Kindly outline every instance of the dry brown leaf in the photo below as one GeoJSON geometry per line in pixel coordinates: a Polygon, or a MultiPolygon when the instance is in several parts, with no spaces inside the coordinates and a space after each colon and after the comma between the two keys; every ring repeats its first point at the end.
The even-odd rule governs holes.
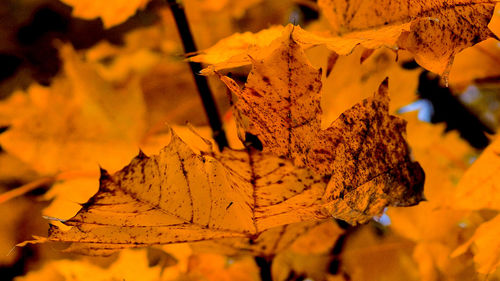
{"type": "Polygon", "coordinates": [[[488,28],[488,23],[491,19],[496,1],[456,1],[452,3],[442,0],[438,1],[402,2],[389,2],[384,0],[370,1],[357,1],[348,5],[349,1],[343,0],[326,0],[318,2],[325,16],[332,22],[335,35],[308,32],[297,26],[288,25],[285,29],[277,26],[255,33],[235,34],[220,41],[212,47],[191,58],[191,60],[206,63],[212,65],[203,72],[208,74],[214,71],[246,65],[251,62],[250,57],[256,60],[262,59],[279,46],[279,37],[283,34],[288,35],[293,29],[293,38],[304,47],[308,46],[323,45],[340,55],[346,55],[352,52],[353,48],[360,44],[367,48],[373,49],[385,46],[395,50],[405,49],[413,53],[418,63],[428,70],[441,74],[447,78],[454,56],[462,50],[495,35],[488,28]]]}
{"type": "MultiPolygon", "coordinates": [[[[253,62],[253,67],[243,91],[231,78],[222,76],[222,80],[239,99],[235,105],[239,113],[238,124],[243,135],[247,132],[258,137],[265,151],[294,160],[296,166],[307,166],[317,173],[333,176],[323,198],[332,199],[345,198],[344,192],[356,189],[356,197],[354,204],[365,204],[366,210],[374,206],[373,202],[378,198],[388,204],[391,199],[382,194],[375,194],[373,185],[381,184],[389,178],[406,186],[416,187],[423,176],[420,166],[410,160],[408,148],[403,137],[404,121],[388,114],[387,80],[383,82],[373,98],[366,99],[345,112],[325,130],[321,130],[321,110],[320,106],[321,72],[311,66],[299,44],[290,35],[282,39],[281,46],[265,59],[253,62]],[[367,193],[374,197],[368,198],[367,193]]],[[[398,194],[397,205],[417,204],[421,190],[397,190],[395,186],[391,194],[398,194]]]]}
{"type": "Polygon", "coordinates": [[[364,40],[339,37],[333,37],[322,34],[314,34],[302,29],[301,27],[290,24],[286,26],[273,26],[255,33],[246,32],[244,33],[236,33],[226,38],[221,40],[211,47],[205,50],[199,52],[199,54],[190,58],[191,61],[201,62],[211,65],[202,71],[203,74],[209,74],[222,69],[233,68],[251,64],[253,60],[260,60],[268,56],[278,48],[279,48],[284,37],[289,37],[291,32],[298,45],[299,44],[303,47],[309,47],[319,45],[324,45],[329,49],[341,55],[346,55],[352,52],[354,48],[364,40]]]}
{"type": "MultiPolygon", "coordinates": [[[[209,74],[222,69],[233,68],[251,64],[252,60],[260,60],[268,56],[279,47],[284,37],[289,37],[291,32],[295,41],[304,48],[321,45],[326,47],[339,55],[349,55],[357,45],[362,45],[367,48],[377,48],[385,45],[379,42],[388,36],[382,32],[381,39],[377,40],[361,35],[355,38],[343,36],[332,36],[325,33],[314,33],[303,29],[299,26],[289,24],[286,26],[273,26],[255,33],[246,32],[244,33],[236,33],[226,38],[221,40],[211,47],[205,50],[198,52],[198,54],[190,58],[191,61],[201,62],[211,65],[202,71],[203,74],[209,74]]],[[[395,32],[389,28],[391,30],[386,30],[389,34],[395,32]]]]}
{"type": "MultiPolygon", "coordinates": [[[[495,35],[487,27],[491,18],[496,1],[492,0],[475,4],[478,1],[467,1],[462,5],[455,4],[444,7],[445,1],[437,3],[430,3],[422,9],[413,7],[414,4],[407,4],[412,8],[410,12],[404,9],[392,14],[387,23],[385,18],[375,14],[370,17],[374,22],[367,22],[366,14],[385,9],[389,10],[383,4],[390,5],[403,5],[399,4],[384,3],[374,10],[372,5],[385,1],[359,1],[350,7],[361,5],[360,11],[350,8],[346,14],[348,18],[350,13],[355,13],[355,19],[337,19],[336,13],[324,13],[333,21],[346,21],[348,25],[343,31],[349,31],[335,36],[323,33],[319,34],[306,31],[298,26],[289,25],[284,28],[277,26],[255,33],[235,34],[220,41],[212,47],[191,58],[191,60],[210,64],[209,68],[205,69],[203,73],[208,74],[221,69],[236,67],[251,64],[251,58],[258,60],[265,57],[279,46],[280,36],[289,34],[293,29],[293,38],[304,47],[323,45],[340,55],[347,55],[359,44],[372,49],[384,46],[395,50],[405,49],[413,53],[418,63],[423,67],[429,70],[443,75],[447,78],[454,56],[462,50],[495,35]],[[354,26],[349,26],[351,20],[355,22],[354,26]],[[364,13],[358,16],[357,12],[364,13]],[[363,20],[353,20],[359,18],[363,20]]],[[[335,10],[329,1],[322,1],[323,11],[335,10]]],[[[342,0],[337,2],[346,2],[342,0]]]]}
{"type": "MultiPolygon", "coordinates": [[[[129,166],[112,176],[103,173],[99,192],[92,198],[76,216],[63,223],[76,226],[65,232],[54,226],[48,238],[53,241],[80,242],[73,246],[73,250],[96,250],[92,252],[98,254],[119,248],[202,240],[227,237],[242,237],[254,235],[271,227],[293,222],[329,216],[321,213],[321,206],[314,204],[320,201],[326,184],[324,179],[305,168],[299,169],[293,166],[289,161],[258,152],[236,151],[227,150],[222,155],[197,155],[178,137],[174,134],[170,143],[159,155],[148,159],[143,153],[135,158],[129,166]]],[[[346,207],[345,212],[351,212],[346,207]]]]}
{"type": "Polygon", "coordinates": [[[487,27],[492,16],[496,1],[472,0],[456,0],[452,1],[444,0],[397,1],[381,0],[361,0],[357,1],[341,0],[319,0],[318,5],[336,33],[349,38],[373,38],[386,45],[392,45],[411,51],[420,65],[433,72],[447,75],[455,54],[494,35],[487,27]],[[387,33],[389,28],[396,32],[387,33]]]}
{"type": "Polygon", "coordinates": [[[99,192],[86,203],[77,215],[63,223],[72,227],[67,231],[52,225],[48,241],[74,242],[68,250],[97,254],[105,254],[121,248],[232,237],[253,237],[270,228],[292,223],[337,217],[352,223],[365,222],[389,205],[403,206],[417,204],[421,199],[423,173],[418,163],[411,161],[404,138],[404,121],[388,114],[387,83],[383,83],[377,94],[344,113],[326,130],[319,130],[320,109],[319,105],[320,73],[311,67],[300,47],[288,36],[277,52],[262,62],[256,62],[246,88],[242,92],[227,76],[222,79],[240,96],[236,108],[251,121],[250,131],[261,138],[264,148],[263,152],[250,148],[238,151],[226,148],[222,153],[207,151],[195,152],[174,133],[169,144],[156,156],[148,157],[141,153],[127,166],[113,175],[102,171],[99,192]],[[244,101],[260,106],[260,111],[253,111],[244,101]],[[271,127],[262,127],[265,122],[271,127]],[[288,159],[295,159],[295,165],[288,159]],[[270,63],[275,69],[268,68],[270,63]]]}

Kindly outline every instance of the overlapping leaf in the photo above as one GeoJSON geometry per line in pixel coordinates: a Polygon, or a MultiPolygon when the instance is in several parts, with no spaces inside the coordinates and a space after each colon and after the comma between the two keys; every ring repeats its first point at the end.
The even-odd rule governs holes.
{"type": "Polygon", "coordinates": [[[406,206],[418,203],[422,197],[423,173],[418,163],[411,161],[404,137],[404,121],[388,114],[387,80],[375,95],[342,114],[327,130],[321,130],[319,124],[321,110],[319,106],[320,72],[311,67],[301,48],[290,36],[286,36],[276,51],[263,61],[255,61],[246,88],[241,91],[229,77],[221,78],[238,96],[237,110],[241,129],[251,132],[262,141],[263,151],[250,148],[241,151],[226,149],[220,153],[208,150],[196,153],[174,133],[169,144],[156,156],[148,157],[141,153],[127,166],[113,175],[102,172],[98,193],[87,202],[77,215],[63,223],[71,227],[67,232],[53,225],[48,240],[53,241],[74,242],[69,250],[98,254],[105,254],[120,248],[231,237],[253,237],[271,228],[291,223],[323,219],[333,216],[354,223],[363,222],[380,213],[388,205],[406,206]]]}
{"type": "Polygon", "coordinates": [[[125,247],[193,241],[227,237],[242,237],[255,235],[268,228],[294,222],[319,218],[326,218],[329,214],[321,214],[320,200],[326,186],[326,180],[306,168],[298,169],[287,160],[255,151],[228,151],[220,155],[197,155],[178,137],[174,134],[170,143],[160,154],[151,158],[140,155],[121,171],[112,176],[103,174],[99,191],[79,213],[64,224],[77,226],[65,232],[53,225],[49,240],[79,242],[74,245],[75,250],[97,249],[105,251],[125,247]]]}
{"type": "MultiPolygon", "coordinates": [[[[396,182],[400,183],[410,180],[402,186],[416,186],[421,174],[420,166],[410,160],[408,148],[403,137],[403,133],[405,124],[403,120],[388,114],[387,80],[383,82],[374,98],[366,99],[345,112],[325,130],[321,130],[320,121],[321,110],[320,106],[321,72],[311,66],[298,43],[290,36],[284,37],[280,47],[270,56],[263,60],[253,62],[253,67],[243,91],[231,78],[222,77],[223,81],[239,99],[235,106],[240,113],[239,124],[241,129],[258,137],[265,151],[294,160],[295,165],[308,167],[320,174],[333,177],[324,197],[336,198],[345,196],[344,192],[361,187],[369,193],[372,185],[364,185],[372,180],[385,182],[389,176],[396,182]]],[[[421,191],[399,190],[394,186],[393,194],[397,193],[402,205],[416,203],[415,199],[419,200],[419,196],[413,197],[421,191]]],[[[368,198],[360,193],[356,203],[368,198]]],[[[384,199],[388,202],[392,200],[379,193],[384,199]]]]}
{"type": "Polygon", "coordinates": [[[380,43],[397,46],[410,51],[415,54],[416,59],[423,67],[439,74],[447,72],[455,54],[464,49],[486,39],[494,34],[487,27],[492,15],[496,1],[470,0],[461,0],[453,1],[441,0],[437,1],[429,0],[410,1],[406,0],[398,1],[376,0],[377,1],[320,0],[318,4],[336,32],[350,38],[368,38],[379,39],[380,43]],[[399,30],[391,35],[386,32],[387,27],[399,30]]]}
{"type": "Polygon", "coordinates": [[[247,32],[242,34],[237,33],[218,42],[212,47],[201,52],[197,55],[190,58],[190,60],[209,64],[210,66],[201,72],[205,74],[210,74],[218,70],[237,67],[251,64],[252,60],[260,60],[268,56],[281,46],[282,36],[288,36],[291,32],[294,40],[303,47],[307,47],[319,45],[324,45],[329,49],[341,55],[348,55],[359,44],[365,41],[362,39],[338,37],[333,37],[322,34],[314,34],[303,29],[299,26],[294,26],[289,23],[286,27],[280,26],[274,26],[256,33],[247,32]]]}
{"type": "MultiPolygon", "coordinates": [[[[494,36],[488,28],[488,24],[492,16],[496,1],[492,0],[486,1],[472,0],[464,1],[432,1],[428,0],[414,1],[391,1],[381,0],[373,1],[323,0],[318,2],[319,7],[331,24],[334,35],[314,34],[297,27],[294,35],[297,41],[305,46],[316,45],[325,45],[331,50],[341,55],[345,55],[351,52],[356,45],[360,44],[368,48],[389,47],[396,50],[405,49],[413,53],[418,63],[428,70],[447,76],[455,54],[468,47],[494,36]]],[[[277,27],[268,30],[259,32],[253,37],[249,34],[241,35],[237,34],[225,39],[192,60],[213,64],[212,69],[228,68],[250,63],[245,56],[249,55],[253,57],[259,56],[259,52],[266,53],[276,45],[256,40],[263,37],[267,40],[277,35],[277,27]],[[227,51],[225,55],[221,56],[221,50],[227,51]]]]}

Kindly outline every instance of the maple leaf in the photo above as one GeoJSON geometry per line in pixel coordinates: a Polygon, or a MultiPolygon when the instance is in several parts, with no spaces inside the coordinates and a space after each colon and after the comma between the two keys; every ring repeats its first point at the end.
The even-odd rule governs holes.
{"type": "MultiPolygon", "coordinates": [[[[141,153],[127,166],[113,175],[102,171],[99,190],[83,207],[76,216],[63,223],[72,227],[67,231],[52,225],[48,240],[74,242],[68,250],[105,254],[121,248],[232,237],[251,237],[271,228],[291,223],[337,217],[352,223],[365,222],[389,205],[403,206],[417,204],[422,197],[423,172],[418,164],[410,160],[407,146],[403,138],[404,121],[388,114],[387,82],[383,84],[373,98],[365,100],[346,112],[325,131],[319,130],[319,91],[321,84],[317,71],[309,65],[301,48],[288,36],[276,53],[262,62],[257,62],[248,80],[247,88],[239,94],[253,94],[246,102],[253,101],[260,111],[245,110],[244,104],[237,104],[236,108],[247,115],[256,129],[261,127],[265,121],[273,130],[259,131],[249,130],[263,140],[264,152],[253,149],[239,150],[226,149],[220,153],[205,151],[195,152],[173,132],[170,143],[156,156],[148,157],[141,153]],[[267,92],[269,100],[265,101],[263,92],[259,93],[259,85],[275,90],[271,85],[281,79],[283,80],[277,93],[267,92]],[[272,71],[265,77],[259,71],[272,71]],[[279,99],[276,94],[287,93],[279,99]],[[259,120],[263,113],[270,115],[259,120]],[[271,145],[271,138],[277,145],[271,145]],[[289,160],[295,158],[295,165],[289,160]]],[[[223,78],[233,91],[237,91],[233,80],[223,78]]]]}
{"type": "Polygon", "coordinates": [[[145,107],[141,90],[137,79],[133,79],[127,83],[127,87],[117,89],[110,83],[102,79],[89,64],[82,61],[70,45],[64,45],[59,48],[64,62],[64,73],[56,78],[51,86],[32,85],[26,93],[19,91],[7,100],[0,103],[0,109],[7,108],[5,118],[10,129],[0,135],[0,143],[4,149],[30,165],[38,172],[51,174],[66,170],[95,170],[97,162],[115,171],[123,166],[136,153],[138,144],[144,133],[145,125],[145,107]]]}
{"type": "Polygon", "coordinates": [[[339,269],[340,275],[348,276],[350,280],[363,280],[367,281],[386,280],[412,280],[416,281],[421,279],[418,273],[417,267],[412,258],[412,253],[414,246],[411,242],[394,234],[389,231],[384,235],[380,235],[380,230],[378,230],[371,224],[367,224],[360,227],[360,229],[347,238],[342,253],[341,265],[339,269]]]}
{"type": "MultiPolygon", "coordinates": [[[[450,75],[449,83],[455,93],[474,88],[471,83],[477,82],[482,101],[472,101],[473,111],[485,122],[493,122],[488,114],[495,105],[489,94],[499,73],[497,40],[491,38],[460,52],[487,36],[486,22],[491,15],[492,0],[424,0],[412,1],[320,0],[320,21],[310,20],[310,10],[318,11],[317,1],[269,1],[185,0],[186,10],[198,46],[206,46],[236,30],[256,30],[286,20],[293,8],[294,21],[306,23],[308,32],[297,26],[274,26],[257,33],[234,34],[192,59],[211,64],[204,72],[253,64],[253,71],[245,88],[239,88],[228,77],[221,77],[235,93],[236,108],[223,115],[231,149],[218,152],[207,148],[206,138],[192,138],[193,131],[184,126],[162,136],[165,120],[174,124],[188,119],[195,124],[204,124],[200,102],[188,94],[196,94],[187,65],[178,58],[180,46],[171,13],[162,5],[149,6],[147,14],[155,13],[156,21],[144,29],[129,21],[123,46],[102,42],[79,54],[64,46],[60,54],[65,68],[49,87],[34,85],[0,104],[0,141],[5,151],[0,153],[0,188],[4,199],[46,183],[55,185],[42,198],[53,202],[41,213],[52,220],[51,235],[38,241],[74,242],[67,250],[94,255],[107,255],[118,249],[185,241],[203,241],[163,245],[147,250],[126,250],[108,259],[60,260],[51,262],[43,247],[37,248],[39,268],[18,280],[86,279],[205,280],[259,280],[259,266],[262,280],[400,280],[477,279],[479,273],[494,279],[500,275],[499,264],[498,168],[499,141],[493,142],[459,182],[475,153],[454,134],[442,134],[443,127],[427,125],[406,116],[412,154],[426,172],[426,202],[410,208],[387,208],[383,220],[347,230],[339,241],[335,241],[341,232],[330,217],[334,216],[356,224],[364,222],[387,206],[412,204],[421,198],[421,169],[407,154],[404,123],[388,114],[415,98],[420,69],[409,62],[415,57],[427,69],[450,75]],[[139,146],[149,155],[170,142],[157,156],[138,155],[126,168],[112,175],[103,171],[101,181],[90,178],[98,163],[115,172],[131,159],[139,146]],[[236,114],[241,142],[233,128],[227,129],[230,112],[236,114]],[[308,49],[308,59],[325,70],[321,74],[302,59],[301,48],[308,49]],[[165,98],[165,89],[182,89],[182,95],[165,98]],[[149,251],[171,258],[167,262],[150,259],[149,251]],[[59,174],[38,179],[28,165],[42,173],[59,174]],[[328,19],[333,23],[333,33],[320,31],[327,29],[328,19]],[[145,113],[139,82],[148,108],[145,113]],[[382,153],[384,157],[373,159],[368,154],[382,153]],[[380,83],[389,75],[390,87],[380,83]],[[29,183],[9,191],[17,182],[29,183]],[[144,133],[145,125],[157,124],[144,133]]],[[[38,217],[24,215],[35,193],[25,197],[4,204],[2,239],[6,254],[28,232],[40,232],[32,226],[38,217]]],[[[88,18],[102,17],[105,28],[120,24],[149,1],[91,3],[87,1],[62,0],[74,6],[73,15],[88,18]]],[[[23,263],[18,252],[0,259],[5,266],[23,263]]],[[[40,7],[28,27],[42,23],[47,7],[40,7]]],[[[41,3],[29,0],[14,4],[24,9],[41,3]]],[[[217,83],[216,98],[225,95],[225,85],[217,83]]],[[[227,108],[227,100],[217,99],[221,112],[227,108]]],[[[197,134],[208,137],[210,128],[197,129],[197,134]]],[[[106,31],[106,38],[115,40],[115,29],[106,31]]],[[[498,21],[487,26],[498,35],[498,21]]],[[[19,75],[7,82],[18,86],[19,75]]]]}
{"type": "MultiPolygon", "coordinates": [[[[326,192],[325,197],[337,198],[344,196],[344,191],[357,188],[373,180],[382,182],[391,177],[397,182],[409,180],[405,186],[415,186],[421,178],[417,175],[422,175],[421,168],[410,160],[408,148],[402,135],[405,124],[403,120],[388,114],[387,80],[383,82],[373,98],[365,100],[345,112],[326,129],[321,131],[321,109],[320,105],[321,71],[313,68],[308,61],[302,49],[291,34],[283,38],[282,45],[266,59],[253,62],[253,67],[243,90],[230,78],[222,76],[222,80],[238,98],[235,108],[240,112],[238,122],[240,129],[258,137],[265,151],[294,160],[296,166],[306,166],[323,175],[331,175],[333,179],[326,192]]],[[[398,191],[392,190],[400,195],[401,205],[418,203],[412,199],[418,192],[398,191]]],[[[372,187],[368,184],[360,189],[368,191],[372,187]]],[[[362,201],[363,195],[358,193],[357,202],[362,201]]]]}
{"type": "Polygon", "coordinates": [[[495,191],[495,170],[498,166],[496,151],[498,147],[496,141],[489,146],[467,171],[473,151],[455,132],[443,134],[445,128],[417,121],[416,113],[408,118],[409,142],[415,155],[426,172],[426,196],[429,201],[410,208],[389,208],[387,214],[391,220],[390,228],[401,235],[416,242],[412,257],[418,264],[422,280],[434,280],[443,275],[461,280],[471,280],[478,274],[471,270],[472,263],[471,259],[472,255],[461,255],[471,248],[478,272],[486,274],[495,269],[494,265],[498,260],[496,245],[498,219],[484,222],[484,214],[489,212],[472,212],[467,210],[496,209],[498,198],[495,191]],[[464,237],[470,237],[465,244],[464,237]],[[456,181],[461,178],[457,186],[456,181]]]}
{"type": "Polygon", "coordinates": [[[363,0],[354,2],[347,0],[321,0],[317,2],[325,16],[329,21],[334,31],[344,37],[355,38],[372,39],[378,43],[410,50],[415,56],[417,62],[425,68],[436,73],[447,75],[455,54],[494,35],[487,27],[492,16],[496,1],[469,0],[465,1],[449,1],[445,0],[433,1],[429,0],[411,1],[363,0]],[[397,31],[389,34],[386,29],[397,31]]]}
{"type": "Polygon", "coordinates": [[[500,242],[498,238],[500,235],[500,215],[497,215],[492,219],[480,225],[477,229],[472,237],[465,243],[456,249],[451,255],[453,258],[466,252],[469,247],[473,246],[474,258],[476,265],[478,273],[488,274],[494,272],[500,265],[500,242]]]}
{"type": "MultiPolygon", "coordinates": [[[[268,56],[280,46],[283,37],[289,36],[291,32],[295,41],[304,48],[309,48],[315,46],[324,46],[338,55],[344,56],[351,54],[354,48],[359,45],[372,49],[378,48],[385,45],[369,37],[359,36],[359,38],[351,38],[347,36],[332,36],[324,32],[320,33],[307,31],[298,26],[290,24],[286,26],[273,26],[255,33],[248,32],[242,33],[236,33],[228,37],[221,40],[209,48],[198,52],[193,56],[189,58],[191,61],[207,63],[209,66],[202,70],[202,74],[209,75],[219,70],[238,67],[251,64],[253,60],[260,60],[268,56]]],[[[380,34],[381,38],[385,38],[392,33],[401,33],[397,29],[391,28],[380,34]]]]}
{"type": "MultiPolygon", "coordinates": [[[[303,46],[323,45],[340,55],[346,55],[352,52],[355,46],[360,44],[367,48],[373,49],[385,46],[395,50],[405,49],[413,53],[417,62],[423,67],[429,70],[442,75],[447,79],[454,56],[464,49],[491,37],[496,37],[488,28],[488,24],[492,16],[496,1],[492,0],[488,1],[443,1],[402,1],[392,2],[384,0],[370,1],[359,1],[352,3],[346,0],[324,0],[318,2],[319,7],[332,26],[334,35],[324,33],[318,34],[306,31],[297,26],[294,29],[294,38],[303,46]]],[[[278,45],[271,39],[280,38],[280,27],[275,26],[254,34],[249,33],[235,34],[220,41],[212,47],[189,59],[206,63],[212,65],[203,72],[209,74],[213,71],[245,65],[250,63],[249,56],[255,59],[260,59],[270,53],[278,45]]],[[[282,29],[284,34],[289,34],[291,27],[290,23],[286,28],[282,29]]]]}
{"type": "Polygon", "coordinates": [[[307,254],[290,251],[284,251],[276,256],[272,261],[271,268],[271,272],[272,280],[277,281],[294,280],[301,279],[301,277],[306,276],[313,280],[331,280],[327,278],[329,265],[332,261],[332,257],[327,254],[307,254]]]}
{"type": "Polygon", "coordinates": [[[109,28],[123,22],[135,14],[138,9],[143,9],[150,0],[140,0],[124,1],[118,0],[102,2],[98,1],[80,0],[62,0],[64,3],[73,7],[72,14],[74,17],[78,17],[86,19],[94,19],[100,17],[105,28],[109,28]]]}
{"type": "Polygon", "coordinates": [[[271,271],[272,280],[290,280],[290,276],[307,276],[316,280],[324,280],[328,269],[334,257],[330,254],[335,246],[338,246],[338,240],[345,232],[330,219],[323,222],[316,222],[316,226],[311,229],[305,234],[299,237],[287,248],[277,253],[272,260],[271,271]]]}
{"type": "Polygon", "coordinates": [[[194,56],[190,57],[190,61],[203,62],[214,66],[210,67],[215,70],[219,70],[225,68],[231,68],[249,64],[250,62],[249,56],[256,58],[264,57],[269,54],[271,48],[266,48],[284,33],[283,26],[273,26],[255,33],[250,32],[236,33],[219,41],[214,45],[208,49],[202,51],[194,56]]]}
{"type": "MultiPolygon", "coordinates": [[[[31,223],[25,214],[29,213],[32,214],[39,214],[39,206],[35,205],[30,199],[23,198],[14,202],[9,202],[0,204],[0,211],[2,215],[0,222],[3,226],[0,232],[0,236],[2,239],[2,243],[0,243],[0,251],[10,254],[0,257],[0,265],[3,267],[13,266],[18,258],[22,255],[22,252],[17,249],[13,249],[12,246],[23,237],[26,237],[24,232],[19,232],[19,225],[24,225],[28,224],[32,230],[29,231],[34,231],[35,228],[45,232],[45,226],[39,224],[35,225],[29,225],[31,223]]],[[[3,192],[4,185],[0,181],[0,188],[3,192]]]]}
{"type": "Polygon", "coordinates": [[[234,18],[240,18],[244,16],[246,10],[250,7],[262,2],[262,0],[258,0],[238,1],[237,2],[226,0],[204,0],[200,5],[204,11],[209,12],[218,12],[224,9],[234,18]]]}
{"type": "Polygon", "coordinates": [[[499,175],[498,172],[500,168],[500,138],[498,138],[492,143],[486,149],[474,163],[466,172],[460,180],[455,192],[454,207],[458,209],[474,210],[487,209],[500,210],[500,197],[499,193],[500,187],[499,175]],[[481,185],[480,189],[476,188],[481,185]],[[488,196],[484,196],[484,194],[488,194],[488,196]]]}
{"type": "Polygon", "coordinates": [[[128,247],[202,240],[227,237],[242,237],[254,235],[266,229],[288,223],[318,218],[321,207],[317,203],[326,185],[324,178],[304,168],[296,168],[287,160],[258,152],[236,151],[228,150],[219,155],[197,155],[174,133],[171,142],[156,156],[149,158],[142,154],[137,157],[126,167],[112,176],[103,171],[98,193],[88,201],[76,216],[64,222],[67,225],[76,226],[65,232],[55,226],[51,227],[49,240],[79,242],[71,250],[80,251],[91,249],[96,254],[106,253],[110,250],[128,247]]]}
{"type": "MultiPolygon", "coordinates": [[[[453,259],[449,256],[457,246],[463,243],[461,237],[466,236],[469,229],[462,224],[466,219],[467,212],[448,207],[453,203],[456,190],[454,181],[462,176],[467,168],[467,157],[472,151],[471,147],[454,132],[444,134],[445,125],[434,125],[418,120],[416,111],[402,116],[408,121],[408,141],[415,156],[426,172],[425,195],[428,202],[422,202],[417,206],[406,208],[388,208],[387,214],[390,219],[390,230],[416,243],[413,252],[413,259],[417,263],[421,280],[428,281],[437,280],[438,276],[445,275],[456,278],[461,274],[471,273],[463,259],[453,259]]],[[[465,280],[470,278],[461,278],[465,280]]]]}
{"type": "Polygon", "coordinates": [[[151,280],[158,280],[162,270],[159,266],[152,266],[148,265],[147,253],[145,249],[140,251],[126,250],[119,253],[117,260],[106,269],[88,260],[70,260],[66,259],[58,260],[53,260],[45,264],[41,269],[30,272],[24,276],[15,279],[20,281],[43,280],[73,280],[77,281],[90,280],[151,280]]]}
{"type": "Polygon", "coordinates": [[[498,65],[500,61],[500,51],[498,47],[498,40],[493,39],[489,39],[463,51],[456,56],[454,60],[453,66],[451,69],[449,83],[455,93],[461,93],[467,90],[467,88],[476,81],[482,79],[499,76],[500,72],[498,65]]]}
{"type": "MultiPolygon", "coordinates": [[[[398,109],[414,101],[417,97],[418,76],[422,69],[408,70],[404,69],[397,63],[396,56],[399,56],[398,61],[405,61],[403,57],[403,52],[399,52],[397,55],[391,50],[384,48],[373,50],[357,47],[350,55],[338,57],[330,72],[323,84],[322,91],[321,106],[323,110],[322,119],[322,128],[334,121],[345,109],[351,107],[359,101],[370,96],[379,86],[382,81],[388,76],[392,85],[389,89],[390,102],[389,112],[393,113],[398,109]],[[368,53],[370,54],[368,58],[363,57],[368,53]]],[[[310,49],[307,54],[310,58],[314,49],[310,49]]]]}
{"type": "Polygon", "coordinates": [[[189,265],[187,277],[192,277],[183,280],[192,280],[225,281],[237,280],[248,281],[256,281],[261,280],[259,274],[259,269],[254,259],[250,256],[228,257],[215,254],[204,253],[202,254],[196,254],[189,257],[189,265]]]}
{"type": "Polygon", "coordinates": [[[209,67],[202,70],[202,74],[208,75],[218,70],[237,67],[251,64],[253,60],[260,60],[268,56],[281,46],[282,37],[289,37],[291,32],[294,40],[304,48],[320,45],[324,45],[329,49],[340,55],[347,55],[351,53],[353,49],[363,41],[363,39],[357,39],[338,37],[332,37],[328,35],[311,33],[303,29],[299,26],[289,24],[286,26],[273,26],[255,33],[246,32],[241,34],[236,33],[226,38],[221,40],[211,47],[205,50],[198,52],[196,55],[189,58],[192,61],[209,64],[209,67]]]}

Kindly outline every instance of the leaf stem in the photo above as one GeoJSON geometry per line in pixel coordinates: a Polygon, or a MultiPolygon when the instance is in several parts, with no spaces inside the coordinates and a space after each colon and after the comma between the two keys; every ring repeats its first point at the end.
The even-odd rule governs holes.
{"type": "MultiPolygon", "coordinates": [[[[201,99],[211,128],[213,133],[213,137],[221,151],[224,147],[228,147],[228,143],[214,98],[208,84],[206,77],[199,74],[202,69],[202,65],[199,63],[190,61],[189,64],[201,99]]],[[[184,10],[184,8],[181,2],[176,0],[167,0],[175,20],[178,31],[182,41],[185,53],[189,53],[196,52],[197,50],[184,10]]]]}

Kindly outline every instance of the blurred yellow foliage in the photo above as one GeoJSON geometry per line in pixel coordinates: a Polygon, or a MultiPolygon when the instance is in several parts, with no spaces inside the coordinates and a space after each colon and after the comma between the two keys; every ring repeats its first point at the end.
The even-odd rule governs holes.
{"type": "MultiPolygon", "coordinates": [[[[20,15],[18,29],[2,33],[2,61],[8,74],[8,54],[22,58],[20,64],[45,63],[27,51],[36,40],[47,40],[56,47],[63,67],[47,86],[33,82],[25,90],[20,87],[0,101],[0,218],[0,267],[12,269],[18,280],[271,280],[425,280],[498,280],[500,276],[500,199],[499,195],[500,141],[498,137],[480,154],[447,127],[421,122],[414,112],[392,117],[402,107],[418,99],[422,72],[428,70],[442,75],[461,102],[471,89],[490,91],[485,103],[470,109],[491,127],[500,124],[498,112],[499,41],[499,12],[493,0],[434,1],[342,0],[259,1],[182,0],[200,52],[184,54],[172,14],[166,2],[151,0],[115,1],[61,0],[78,20],[65,18],[67,26],[59,28],[55,14],[26,16],[38,6],[70,11],[52,0],[30,0],[0,5],[1,31],[12,29],[8,19],[20,15]],[[231,147],[217,150],[186,61],[203,62],[211,87],[222,114],[231,147]],[[79,30],[87,20],[101,18],[101,41],[86,48],[55,34],[79,30]],[[39,241],[70,242],[14,248],[32,235],[39,241]],[[417,160],[425,172],[424,202],[420,202],[421,183],[417,160]],[[108,257],[85,257],[59,252],[59,248],[91,255],[112,255],[108,257]],[[369,222],[360,226],[349,226],[333,217],[351,222],[369,222]],[[25,41],[21,35],[33,33],[36,39],[25,41]],[[49,237],[44,239],[47,221],[51,223],[49,237]],[[130,20],[138,12],[146,16],[130,20]]],[[[94,35],[83,32],[76,37],[94,35]]]]}

